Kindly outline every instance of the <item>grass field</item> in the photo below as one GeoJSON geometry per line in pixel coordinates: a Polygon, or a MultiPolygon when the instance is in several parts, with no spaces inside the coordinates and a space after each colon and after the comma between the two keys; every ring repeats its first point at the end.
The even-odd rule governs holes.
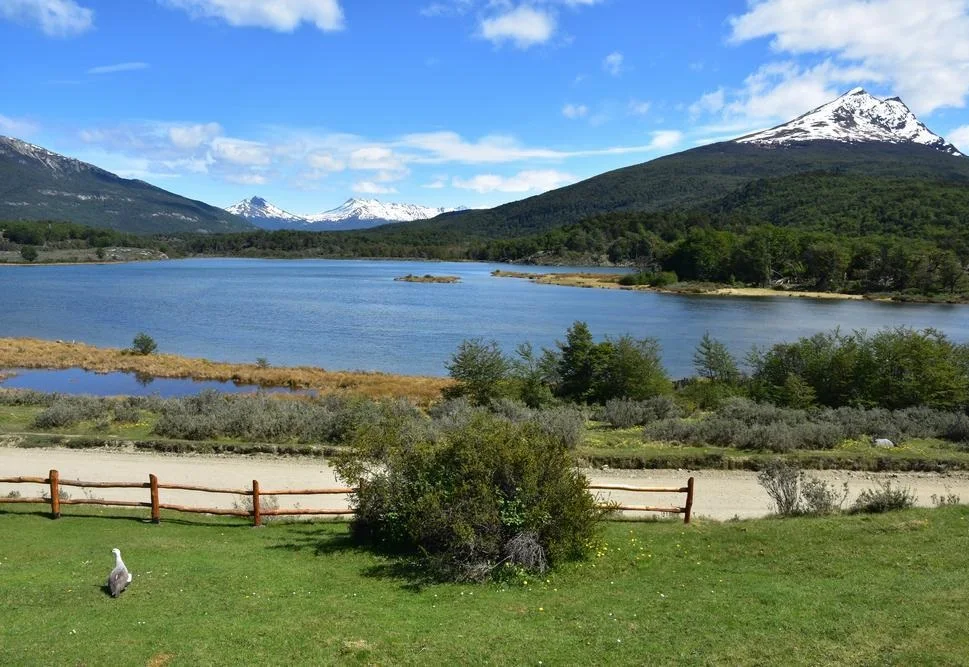
{"type": "Polygon", "coordinates": [[[969,506],[871,516],[683,524],[669,522],[609,524],[594,558],[540,578],[520,577],[499,585],[428,584],[399,564],[349,545],[345,524],[276,524],[259,530],[238,521],[165,515],[160,526],[78,511],[55,522],[24,506],[0,513],[0,663],[21,665],[132,664],[171,665],[250,664],[966,664],[969,648],[965,624],[969,607],[969,506]],[[135,580],[120,599],[110,599],[100,588],[113,564],[110,548],[120,547],[135,580]]]}

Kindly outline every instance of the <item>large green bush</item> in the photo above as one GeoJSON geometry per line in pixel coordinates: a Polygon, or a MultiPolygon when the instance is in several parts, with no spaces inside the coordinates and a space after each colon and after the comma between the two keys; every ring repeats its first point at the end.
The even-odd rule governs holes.
{"type": "Polygon", "coordinates": [[[349,484],[361,484],[355,499],[354,535],[379,547],[419,556],[435,575],[451,579],[482,580],[502,571],[504,565],[537,569],[586,555],[602,513],[587,490],[585,478],[576,471],[565,442],[533,422],[513,423],[484,411],[460,409],[463,418],[437,422],[435,429],[425,422],[386,416],[363,427],[348,450],[337,461],[338,474],[349,484]]]}

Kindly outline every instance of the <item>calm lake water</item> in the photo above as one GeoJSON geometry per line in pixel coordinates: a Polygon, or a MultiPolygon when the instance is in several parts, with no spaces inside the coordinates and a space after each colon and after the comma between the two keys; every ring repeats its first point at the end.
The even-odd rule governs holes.
{"type": "Polygon", "coordinates": [[[491,277],[491,270],[511,267],[496,264],[350,260],[284,260],[196,259],[111,265],[0,267],[0,335],[72,340],[105,346],[126,347],[139,330],[154,336],[161,351],[228,361],[253,362],[260,356],[277,365],[311,365],[334,369],[359,369],[411,374],[446,375],[444,364],[462,339],[476,336],[496,340],[510,352],[521,342],[552,347],[574,320],[586,320],[595,336],[629,334],[660,339],[666,366],[674,378],[692,374],[692,354],[705,330],[742,357],[752,346],[790,340],[831,328],[936,327],[960,343],[969,340],[969,306],[910,305],[783,298],[735,298],[686,296],[537,285],[525,280],[491,277]],[[394,282],[393,278],[408,274],[460,275],[460,284],[427,284],[394,282]]]}
{"type": "Polygon", "coordinates": [[[29,389],[38,391],[105,396],[143,396],[156,395],[164,398],[196,395],[205,390],[213,390],[225,393],[296,393],[312,395],[313,391],[295,391],[281,387],[261,387],[256,385],[182,378],[158,378],[123,372],[96,373],[75,368],[54,370],[40,369],[12,369],[9,376],[0,378],[0,388],[11,389],[29,389]]]}

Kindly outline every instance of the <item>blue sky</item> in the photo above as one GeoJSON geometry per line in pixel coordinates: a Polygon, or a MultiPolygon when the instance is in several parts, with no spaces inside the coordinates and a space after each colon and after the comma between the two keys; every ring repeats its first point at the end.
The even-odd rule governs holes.
{"type": "Polygon", "coordinates": [[[223,207],[255,193],[294,213],[312,213],[334,207],[352,195],[441,206],[488,206],[529,196],[606,171],[783,122],[860,84],[876,95],[900,95],[928,126],[969,152],[969,0],[691,0],[687,2],[617,0],[0,0],[0,134],[16,136],[129,176],[223,207]]]}

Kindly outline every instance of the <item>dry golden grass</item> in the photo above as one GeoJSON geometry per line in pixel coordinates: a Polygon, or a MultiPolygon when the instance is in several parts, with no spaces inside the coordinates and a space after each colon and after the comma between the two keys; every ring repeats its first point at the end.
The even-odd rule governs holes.
{"type": "Polygon", "coordinates": [[[0,338],[0,368],[36,368],[59,369],[75,367],[97,372],[120,371],[142,373],[155,377],[189,378],[316,390],[322,393],[354,393],[374,398],[387,397],[406,397],[425,405],[440,399],[442,389],[452,384],[448,378],[398,375],[374,372],[354,372],[330,371],[314,367],[261,367],[255,364],[234,364],[168,354],[137,355],[121,349],[97,347],[81,343],[22,338],[0,338]]]}

